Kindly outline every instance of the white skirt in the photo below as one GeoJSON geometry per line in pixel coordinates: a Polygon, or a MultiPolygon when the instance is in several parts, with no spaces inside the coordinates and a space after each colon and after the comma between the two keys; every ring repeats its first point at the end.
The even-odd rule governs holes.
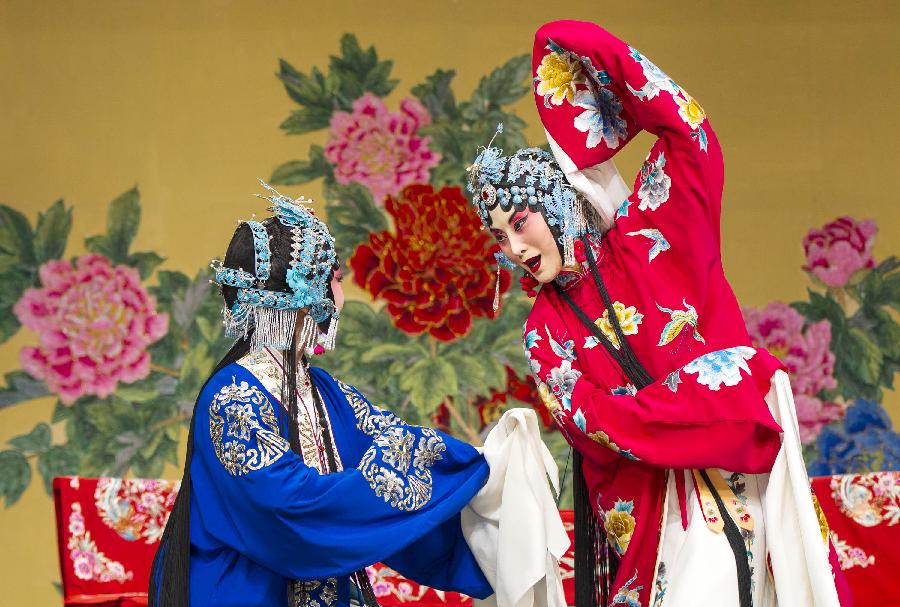
{"type": "MultiPolygon", "coordinates": [[[[745,533],[752,570],[753,607],[840,607],[828,556],[830,547],[824,540],[811,497],[809,481],[803,461],[797,419],[788,377],[782,370],[773,376],[770,392],[766,398],[775,421],[783,427],[782,446],[770,474],[739,476],[736,481],[743,484],[742,497],[755,522],[751,538],[745,533]]],[[[729,607],[739,606],[735,558],[724,534],[710,530],[701,511],[689,472],[670,472],[660,560],[651,607],[690,607],[710,605],[729,607]],[[677,473],[686,474],[688,528],[683,529],[674,478],[677,473]]],[[[728,471],[718,471],[726,479],[732,475],[728,471]]]]}

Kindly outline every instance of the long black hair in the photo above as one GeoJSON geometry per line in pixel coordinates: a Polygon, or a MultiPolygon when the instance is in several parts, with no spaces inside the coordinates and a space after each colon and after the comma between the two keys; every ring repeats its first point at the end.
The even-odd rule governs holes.
{"type": "MultiPolygon", "coordinates": [[[[190,536],[191,466],[194,443],[195,418],[197,407],[195,403],[190,422],[185,461],[180,489],[172,509],[151,568],[148,603],[149,607],[190,607],[190,536]]],[[[292,234],[290,229],[271,217],[262,222],[270,238],[271,264],[270,276],[263,286],[269,291],[290,292],[286,277],[291,259],[292,234]]],[[[291,449],[296,453],[300,453],[296,380],[298,361],[295,336],[291,346],[282,353],[284,373],[280,396],[284,407],[288,412],[288,438],[291,449]]],[[[223,264],[227,267],[251,270],[255,268],[254,238],[250,228],[242,222],[236,230],[229,244],[223,264]]],[[[244,357],[251,349],[251,333],[237,340],[212,371],[204,385],[222,369],[244,357]]],[[[367,605],[378,605],[364,571],[354,574],[367,605]]],[[[225,285],[220,289],[226,307],[230,309],[237,299],[237,288],[225,285]]],[[[325,443],[330,472],[336,470],[335,446],[328,439],[325,443]]],[[[314,388],[314,397],[320,420],[325,421],[324,406],[314,388]]],[[[287,603],[292,605],[295,593],[294,582],[289,582],[286,589],[287,603]]],[[[329,286],[327,296],[334,299],[329,286]]]]}

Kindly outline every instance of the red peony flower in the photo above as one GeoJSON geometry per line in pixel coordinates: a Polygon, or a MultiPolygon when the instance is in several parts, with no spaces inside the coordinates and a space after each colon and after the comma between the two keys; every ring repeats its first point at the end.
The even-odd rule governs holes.
{"type": "MultiPolygon", "coordinates": [[[[411,185],[403,189],[401,196],[388,198],[384,207],[393,219],[395,231],[370,234],[369,243],[359,245],[349,261],[355,283],[370,292],[373,297],[384,299],[395,326],[410,334],[428,333],[437,339],[451,341],[466,334],[470,330],[473,316],[494,318],[493,303],[496,275],[493,254],[499,249],[489,234],[483,230],[479,218],[470,210],[468,201],[459,187],[445,187],[436,192],[431,185],[411,185]]],[[[500,276],[501,294],[509,288],[511,277],[508,271],[502,270],[500,276]]]]}
{"type": "Polygon", "coordinates": [[[532,406],[542,421],[544,428],[551,431],[556,429],[555,423],[538,395],[533,382],[526,379],[521,379],[511,367],[507,366],[507,385],[504,391],[493,392],[490,396],[480,397],[474,403],[478,410],[481,422],[481,429],[500,418],[503,408],[507,403],[510,397],[532,406]]]}

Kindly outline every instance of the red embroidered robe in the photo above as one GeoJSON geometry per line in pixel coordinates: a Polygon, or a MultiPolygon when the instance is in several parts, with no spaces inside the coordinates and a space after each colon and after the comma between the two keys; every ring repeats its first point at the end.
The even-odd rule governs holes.
{"type": "MultiPolygon", "coordinates": [[[[768,473],[781,446],[780,433],[764,399],[780,362],[764,350],[752,349],[739,306],[722,270],[719,227],[723,177],[722,153],[710,123],[695,100],[638,52],[593,23],[562,21],[544,25],[536,34],[533,58],[537,107],[548,134],[580,170],[610,159],[642,129],[657,137],[628,197],[616,213],[615,223],[593,249],[616,314],[634,353],[657,382],[637,392],[595,336],[583,325],[551,285],[541,288],[524,330],[526,353],[542,397],[569,442],[585,457],[585,475],[593,504],[622,563],[613,586],[615,605],[649,606],[660,543],[667,470],[717,468],[746,473],[768,473]]],[[[560,285],[615,345],[617,340],[590,272],[562,275],[560,285]]]]}

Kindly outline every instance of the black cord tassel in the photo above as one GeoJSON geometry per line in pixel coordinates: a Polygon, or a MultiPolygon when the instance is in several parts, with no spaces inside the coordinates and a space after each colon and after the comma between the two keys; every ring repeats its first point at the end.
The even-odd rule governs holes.
{"type": "Polygon", "coordinates": [[[724,524],[724,533],[734,555],[737,571],[739,602],[741,607],[752,607],[751,576],[746,547],[740,530],[727,511],[721,497],[714,487],[706,471],[701,469],[699,473],[709,489],[717,505],[724,524]]]}

